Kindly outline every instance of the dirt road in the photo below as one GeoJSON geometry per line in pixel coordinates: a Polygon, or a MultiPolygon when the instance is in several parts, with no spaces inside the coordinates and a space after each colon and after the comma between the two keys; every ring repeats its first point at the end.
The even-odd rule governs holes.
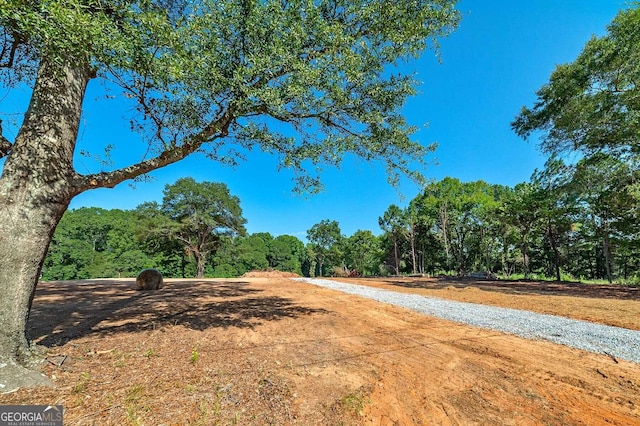
{"type": "MultiPolygon", "coordinates": [[[[65,425],[110,424],[184,425],[188,424],[417,425],[515,424],[519,425],[640,424],[640,365],[541,341],[534,341],[427,317],[411,311],[285,279],[250,278],[233,280],[169,281],[161,292],[136,293],[132,279],[40,284],[29,330],[34,340],[51,347],[45,371],[56,382],[56,389],[23,390],[0,396],[0,404],[26,403],[61,404],[66,408],[65,425]]],[[[539,283],[507,283],[413,279],[379,281],[358,279],[358,283],[470,302],[536,310],[640,330],[640,295],[638,291],[539,283]]]]}

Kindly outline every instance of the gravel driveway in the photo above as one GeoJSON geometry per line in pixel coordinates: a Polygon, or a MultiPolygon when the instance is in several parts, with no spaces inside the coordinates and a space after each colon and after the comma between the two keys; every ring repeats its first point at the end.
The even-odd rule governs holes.
{"type": "Polygon", "coordinates": [[[296,280],[393,305],[410,309],[423,314],[491,330],[496,330],[531,339],[542,339],[572,347],[634,362],[640,364],[640,331],[637,331],[567,318],[521,310],[446,300],[437,298],[397,292],[362,285],[348,284],[319,278],[296,278],[296,280]]]}

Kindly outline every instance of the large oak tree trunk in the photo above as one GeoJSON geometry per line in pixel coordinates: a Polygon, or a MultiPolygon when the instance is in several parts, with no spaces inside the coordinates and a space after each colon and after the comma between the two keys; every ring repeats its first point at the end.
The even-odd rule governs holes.
{"type": "Polygon", "coordinates": [[[74,187],[75,176],[72,163],[85,90],[90,77],[89,68],[52,63],[42,60],[30,104],[21,128],[4,166],[0,182],[0,364],[0,391],[6,391],[16,387],[31,385],[34,377],[20,366],[30,367],[31,350],[25,332],[32,301],[43,263],[54,230],[72,198],[77,192],[74,187]]]}

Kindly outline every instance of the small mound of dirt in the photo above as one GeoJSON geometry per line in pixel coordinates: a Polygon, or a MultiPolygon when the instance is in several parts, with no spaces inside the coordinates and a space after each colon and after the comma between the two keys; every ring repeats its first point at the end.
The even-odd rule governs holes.
{"type": "Polygon", "coordinates": [[[268,270],[264,271],[254,270],[246,273],[241,276],[241,278],[290,278],[301,277],[297,274],[292,272],[285,272],[277,270],[268,270]]]}

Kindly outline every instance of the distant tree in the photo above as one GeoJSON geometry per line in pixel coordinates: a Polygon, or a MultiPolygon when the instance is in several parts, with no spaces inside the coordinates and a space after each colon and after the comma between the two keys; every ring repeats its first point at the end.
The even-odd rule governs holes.
{"type": "Polygon", "coordinates": [[[294,236],[286,235],[280,235],[271,242],[269,249],[268,259],[271,267],[275,269],[302,274],[302,266],[305,256],[305,250],[304,243],[294,236]]]}
{"type": "Polygon", "coordinates": [[[108,247],[108,235],[113,226],[109,218],[109,213],[106,209],[84,207],[66,212],[60,225],[52,240],[44,265],[43,278],[60,280],[67,279],[74,279],[93,278],[96,271],[96,263],[101,263],[108,247]]]}
{"type": "MultiPolygon", "coordinates": [[[[449,203],[447,199],[446,193],[449,192],[446,188],[452,184],[460,184],[457,179],[446,178],[441,181],[428,184],[421,193],[416,198],[414,205],[420,209],[422,222],[426,224],[433,230],[442,246],[444,253],[444,269],[449,272],[452,268],[452,257],[453,259],[451,240],[451,215],[449,203]]],[[[436,257],[435,253],[431,253],[431,257],[436,257]]]]}
{"type": "Polygon", "coordinates": [[[223,241],[222,247],[214,257],[215,266],[214,271],[214,276],[226,277],[239,276],[251,270],[262,270],[271,268],[277,270],[294,272],[300,274],[305,255],[305,248],[304,243],[294,236],[282,235],[275,238],[270,233],[262,232],[237,237],[223,241]]]}
{"type": "Polygon", "coordinates": [[[421,228],[420,223],[420,212],[413,199],[406,208],[403,213],[405,220],[405,237],[409,243],[410,249],[410,255],[413,274],[417,274],[419,269],[417,243],[418,245],[419,233],[421,228]]]}
{"type": "Polygon", "coordinates": [[[571,189],[584,208],[586,215],[582,220],[589,221],[594,232],[593,236],[601,241],[607,280],[612,283],[614,276],[614,250],[616,245],[625,247],[634,240],[633,235],[637,232],[638,214],[636,201],[634,196],[631,192],[631,183],[640,177],[640,165],[636,165],[635,169],[630,165],[616,157],[606,154],[596,154],[590,157],[581,159],[576,165],[571,184],[571,189]]]}
{"type": "Polygon", "coordinates": [[[495,184],[487,184],[484,190],[486,194],[483,198],[477,211],[479,218],[477,223],[476,242],[476,251],[474,269],[492,274],[501,270],[509,269],[504,264],[507,258],[504,251],[505,245],[505,238],[509,237],[506,227],[501,223],[499,213],[502,205],[511,192],[511,188],[507,186],[495,184]]]}
{"type": "MultiPolygon", "coordinates": [[[[538,209],[534,186],[530,183],[519,183],[514,187],[512,192],[506,197],[500,209],[499,213],[501,222],[508,226],[512,227],[513,231],[511,235],[520,252],[522,268],[525,278],[528,278],[531,271],[530,264],[530,249],[532,242],[532,235],[538,220],[538,209]]],[[[509,257],[507,248],[503,248],[503,258],[509,257]]]]}
{"type": "Polygon", "coordinates": [[[314,225],[307,232],[307,238],[310,248],[314,255],[317,265],[318,275],[323,276],[327,261],[336,260],[336,256],[339,245],[343,237],[338,222],[333,220],[324,220],[314,225]]]}
{"type": "MultiPolygon", "coordinates": [[[[138,231],[141,226],[138,215],[133,211],[125,211],[117,209],[111,209],[105,215],[111,226],[108,232],[104,260],[104,267],[100,272],[99,276],[104,277],[134,277],[142,270],[146,268],[158,267],[153,258],[144,251],[137,237],[138,231]]],[[[97,277],[95,273],[91,275],[97,277]]]]}
{"type": "MultiPolygon", "coordinates": [[[[90,278],[86,270],[94,255],[93,245],[95,233],[82,226],[82,216],[87,215],[89,209],[80,211],[70,210],[65,213],[52,239],[43,267],[43,279],[50,280],[64,280],[86,278],[90,278]]],[[[106,229],[103,234],[106,238],[106,229]]]]}
{"type": "Polygon", "coordinates": [[[273,239],[271,235],[267,233],[256,233],[244,237],[238,238],[236,242],[236,258],[233,263],[238,264],[237,269],[242,273],[252,270],[266,270],[269,266],[269,262],[268,258],[269,252],[269,247],[273,239]]]}
{"type": "Polygon", "coordinates": [[[136,238],[141,250],[153,259],[152,267],[159,269],[168,277],[193,277],[196,273],[196,268],[192,263],[192,258],[181,242],[174,238],[171,233],[173,226],[170,218],[163,213],[161,206],[156,202],[143,202],[134,210],[139,224],[135,232],[136,238]]]}
{"type": "Polygon", "coordinates": [[[143,270],[149,268],[158,268],[159,262],[140,249],[131,249],[118,254],[116,258],[110,259],[108,264],[113,273],[103,275],[105,276],[110,277],[135,277],[143,270]]]}
{"type": "Polygon", "coordinates": [[[359,230],[345,240],[345,255],[347,267],[352,270],[356,270],[363,275],[374,275],[379,273],[383,254],[380,239],[374,235],[370,230],[359,230]]]}
{"type": "Polygon", "coordinates": [[[167,220],[160,220],[154,224],[156,232],[164,233],[179,242],[182,246],[185,252],[195,257],[197,266],[196,277],[200,278],[204,277],[207,260],[221,245],[223,238],[245,234],[244,225],[247,221],[243,218],[239,198],[230,194],[225,184],[212,182],[197,182],[191,178],[181,178],[173,184],[165,186],[163,200],[160,210],[162,214],[167,220]]]}
{"type": "Polygon", "coordinates": [[[238,246],[243,237],[237,237],[225,241],[222,245],[211,257],[209,263],[213,266],[211,274],[211,277],[220,278],[239,277],[249,270],[244,267],[241,267],[240,260],[239,250],[238,246]]]}
{"type": "Polygon", "coordinates": [[[446,267],[447,271],[453,268],[460,274],[466,271],[472,266],[487,265],[486,254],[481,251],[489,248],[486,240],[490,235],[490,216],[496,206],[496,187],[488,184],[484,181],[468,182],[462,182],[458,179],[447,177],[440,181],[427,185],[416,202],[420,211],[421,220],[426,220],[433,224],[437,236],[445,249],[446,267]]]}
{"type": "Polygon", "coordinates": [[[110,210],[83,207],[79,209],[66,211],[54,235],[44,264],[42,278],[50,280],[134,276],[142,269],[154,266],[153,261],[142,249],[137,240],[137,235],[140,224],[135,212],[116,209],[110,210]]]}
{"type": "Polygon", "coordinates": [[[447,240],[440,233],[440,229],[437,225],[439,217],[439,201],[436,193],[425,190],[433,185],[429,184],[422,193],[418,194],[410,203],[408,208],[413,210],[412,214],[417,217],[418,222],[417,231],[417,246],[416,250],[419,258],[419,270],[424,273],[428,270],[434,274],[437,269],[448,270],[448,245],[444,245],[447,240]]]}
{"type": "Polygon", "coordinates": [[[394,204],[392,204],[384,213],[381,217],[378,218],[378,222],[381,229],[388,234],[393,246],[393,258],[394,262],[393,266],[395,275],[400,275],[400,240],[406,231],[406,223],[404,213],[401,208],[394,204]]]}
{"type": "Polygon", "coordinates": [[[576,212],[575,198],[572,193],[568,191],[568,187],[570,176],[570,169],[561,161],[553,157],[547,161],[543,170],[536,170],[532,176],[531,180],[534,187],[535,206],[539,228],[541,233],[545,238],[550,248],[554,275],[557,281],[561,280],[561,247],[568,239],[576,212]]]}

